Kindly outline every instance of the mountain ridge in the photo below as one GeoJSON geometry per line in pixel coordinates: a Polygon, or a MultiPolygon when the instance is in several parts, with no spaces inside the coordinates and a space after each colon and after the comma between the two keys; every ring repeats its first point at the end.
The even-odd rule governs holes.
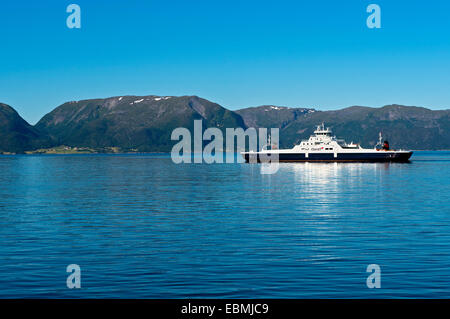
{"type": "Polygon", "coordinates": [[[62,145],[94,149],[117,148],[124,152],[168,152],[176,141],[170,139],[172,130],[178,127],[185,127],[192,131],[194,120],[203,120],[204,128],[217,127],[223,131],[228,127],[236,128],[263,127],[280,129],[280,147],[289,148],[302,139],[309,137],[317,124],[324,123],[332,128],[338,137],[361,144],[366,147],[373,147],[377,140],[379,130],[396,147],[415,149],[450,149],[450,110],[433,110],[423,107],[392,104],[381,107],[360,106],[356,105],[336,110],[323,111],[311,108],[268,105],[248,107],[232,111],[218,104],[194,95],[170,96],[146,95],[147,96],[125,95],[105,98],[88,99],[65,102],[45,115],[33,126],[28,123],[10,106],[0,103],[0,152],[22,153],[26,151],[62,145]]]}

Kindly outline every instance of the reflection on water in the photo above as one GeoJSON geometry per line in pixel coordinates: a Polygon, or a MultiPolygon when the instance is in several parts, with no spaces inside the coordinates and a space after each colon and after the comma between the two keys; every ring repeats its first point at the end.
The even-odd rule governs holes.
{"type": "Polygon", "coordinates": [[[275,175],[261,175],[260,164],[197,164],[175,165],[167,155],[81,156],[0,156],[0,237],[0,297],[117,297],[140,298],[205,297],[253,298],[258,297],[290,298],[305,297],[450,297],[450,246],[450,210],[447,205],[450,200],[450,160],[446,152],[415,153],[412,164],[318,163],[281,163],[275,175]],[[72,263],[80,264],[82,272],[82,290],[68,290],[65,285],[65,267],[72,263]],[[377,290],[366,288],[366,266],[373,263],[380,264],[382,272],[382,288],[377,290]]]}

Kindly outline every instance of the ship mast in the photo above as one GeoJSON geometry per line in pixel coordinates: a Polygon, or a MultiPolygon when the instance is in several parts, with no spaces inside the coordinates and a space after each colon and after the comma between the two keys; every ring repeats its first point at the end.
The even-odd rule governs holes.
{"type": "Polygon", "coordinates": [[[382,140],[382,133],[380,130],[379,134],[379,138],[378,142],[375,146],[375,149],[378,145],[380,146],[384,145],[382,143],[383,138],[382,140]]]}

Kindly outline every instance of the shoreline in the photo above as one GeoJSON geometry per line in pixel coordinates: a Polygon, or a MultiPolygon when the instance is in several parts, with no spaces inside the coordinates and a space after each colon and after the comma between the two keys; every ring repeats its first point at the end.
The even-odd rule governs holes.
{"type": "MultiPolygon", "coordinates": [[[[169,155],[172,153],[170,152],[157,151],[153,152],[103,152],[93,151],[89,152],[85,151],[75,152],[44,152],[28,151],[24,153],[0,152],[0,156],[38,156],[69,155],[155,155],[159,154],[164,155],[169,155]]],[[[450,152],[450,149],[435,150],[429,149],[431,150],[409,150],[415,152],[450,152]]],[[[219,152],[226,154],[232,153],[233,154],[240,154],[240,152],[219,152]]],[[[190,153],[194,155],[201,153],[190,153]]]]}

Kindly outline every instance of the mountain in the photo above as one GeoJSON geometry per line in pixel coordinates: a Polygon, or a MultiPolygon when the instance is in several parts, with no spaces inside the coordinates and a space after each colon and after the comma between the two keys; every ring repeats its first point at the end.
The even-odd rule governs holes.
{"type": "Polygon", "coordinates": [[[41,134],[38,130],[25,121],[13,108],[6,104],[0,103],[0,153],[8,152],[15,153],[22,153],[27,150],[37,148],[43,146],[45,147],[50,145],[50,141],[46,136],[41,134]]]}
{"type": "Polygon", "coordinates": [[[450,149],[450,110],[434,111],[421,107],[394,105],[389,105],[379,108],[354,106],[339,110],[331,111],[318,111],[309,109],[279,108],[271,107],[269,111],[267,106],[243,109],[236,112],[242,115],[246,122],[256,127],[280,127],[280,147],[291,147],[302,139],[308,138],[313,132],[316,126],[323,122],[332,128],[334,133],[339,137],[362,145],[366,147],[373,147],[378,139],[378,132],[382,132],[384,138],[390,140],[392,146],[397,148],[422,149],[450,149]],[[268,113],[267,117],[262,116],[263,112],[268,113]],[[273,115],[274,112],[279,112],[280,116],[273,115]],[[297,114],[301,112],[299,117],[291,114],[297,114]],[[272,120],[273,126],[270,125],[272,120]]]}
{"type": "Polygon", "coordinates": [[[94,148],[117,147],[125,151],[134,150],[142,152],[170,151],[175,141],[171,141],[171,132],[178,127],[185,127],[193,131],[194,120],[203,120],[203,127],[216,127],[223,129],[230,127],[244,127],[245,125],[241,117],[217,104],[195,96],[184,96],[178,97],[149,95],[151,96],[127,96],[77,101],[65,103],[46,115],[36,124],[36,128],[41,132],[50,136],[54,141],[55,145],[65,145],[73,147],[89,147],[94,148]]]}
{"type": "Polygon", "coordinates": [[[300,108],[292,108],[283,106],[263,105],[265,106],[253,107],[247,108],[235,111],[240,115],[241,115],[247,127],[277,127],[281,129],[285,128],[288,124],[299,119],[300,118],[305,116],[310,113],[315,111],[314,109],[300,108]]]}
{"type": "Polygon", "coordinates": [[[8,105],[0,104],[0,152],[20,152],[63,145],[75,148],[87,148],[91,151],[100,151],[111,148],[119,151],[168,152],[176,142],[170,139],[172,131],[179,126],[193,130],[194,120],[203,119],[203,128],[216,127],[224,131],[225,128],[252,127],[280,128],[280,147],[289,148],[303,139],[307,138],[313,133],[315,126],[323,122],[332,129],[336,136],[360,144],[365,147],[373,147],[377,141],[380,130],[394,148],[417,149],[450,149],[450,110],[433,111],[422,107],[395,105],[389,105],[379,108],[356,106],[330,111],[319,111],[314,109],[267,105],[231,111],[215,103],[196,96],[183,96],[179,97],[151,95],[147,96],[125,96],[68,102],[61,105],[45,116],[33,127],[24,120],[8,105]]]}

